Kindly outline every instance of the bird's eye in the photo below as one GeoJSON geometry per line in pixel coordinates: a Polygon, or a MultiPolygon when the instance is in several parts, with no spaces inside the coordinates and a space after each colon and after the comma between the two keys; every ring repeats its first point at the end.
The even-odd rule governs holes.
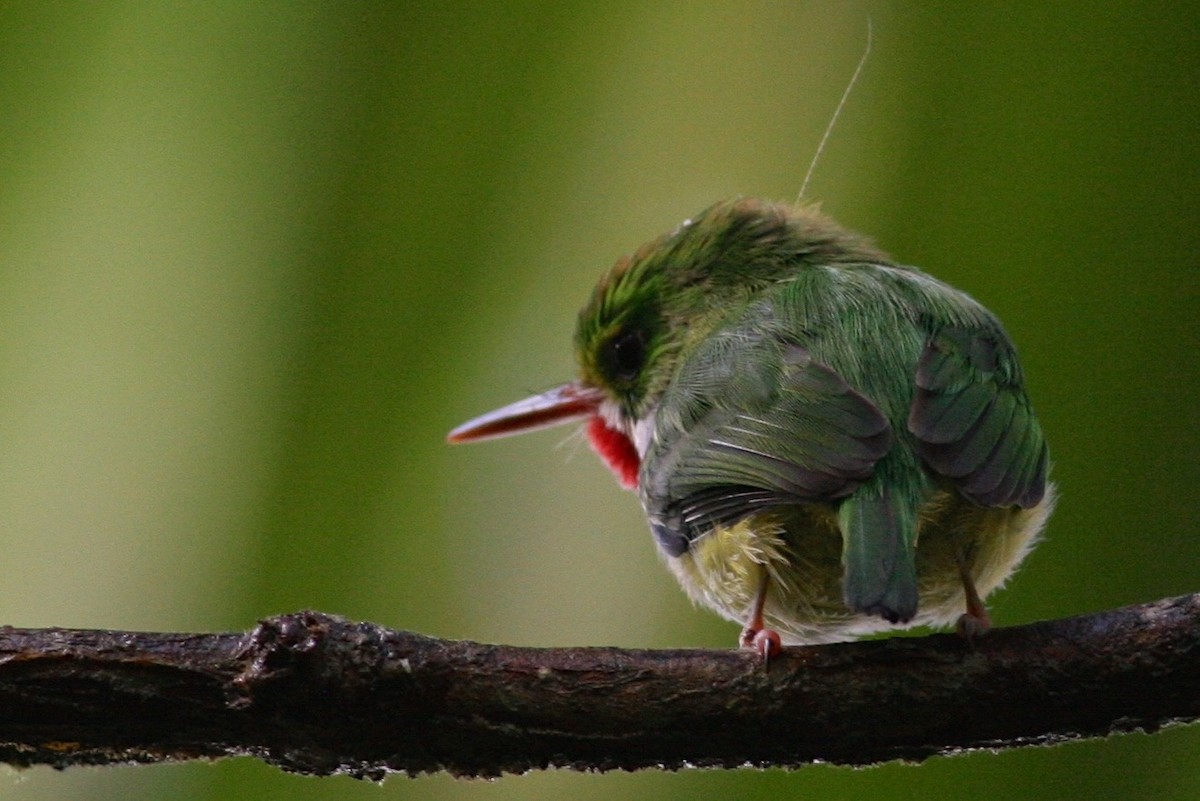
{"type": "Polygon", "coordinates": [[[631,381],[637,377],[643,367],[645,358],[645,346],[641,334],[636,331],[630,331],[619,334],[608,343],[609,360],[612,370],[613,377],[626,381],[631,381]]]}

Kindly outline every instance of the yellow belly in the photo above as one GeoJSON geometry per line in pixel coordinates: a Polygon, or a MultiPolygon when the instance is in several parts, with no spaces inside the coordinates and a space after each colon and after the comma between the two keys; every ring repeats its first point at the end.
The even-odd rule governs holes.
{"type": "Polygon", "coordinates": [[[731,526],[713,530],[693,542],[690,549],[679,557],[668,557],[666,561],[694,602],[710,608],[730,620],[745,624],[764,576],[770,576],[764,612],[767,625],[779,632],[785,644],[808,644],[844,640],[869,633],[923,625],[939,627],[954,624],[967,607],[959,570],[960,559],[967,565],[981,599],[1002,585],[1034,545],[1054,504],[1054,487],[1049,484],[1043,502],[1030,509],[985,509],[974,506],[943,491],[922,509],[916,554],[919,594],[918,614],[910,622],[894,625],[878,617],[851,612],[842,602],[842,539],[832,507],[809,506],[756,515],[731,526]]]}

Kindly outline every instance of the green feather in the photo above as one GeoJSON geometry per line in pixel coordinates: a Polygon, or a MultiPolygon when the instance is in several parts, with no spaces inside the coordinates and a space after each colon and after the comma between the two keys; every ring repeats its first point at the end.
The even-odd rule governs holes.
{"type": "Polygon", "coordinates": [[[1044,438],[1020,382],[1020,372],[1015,355],[998,324],[988,327],[947,326],[929,339],[918,363],[915,376],[916,390],[907,422],[908,430],[917,437],[917,451],[928,469],[952,481],[965,496],[981,506],[1017,506],[1028,509],[1040,502],[1045,492],[1047,453],[1044,438]]]}
{"type": "Polygon", "coordinates": [[[907,621],[916,614],[918,601],[915,555],[917,505],[878,480],[862,487],[840,505],[838,520],[843,536],[843,597],[848,607],[853,610],[882,617],[893,623],[907,621]]]}
{"type": "Polygon", "coordinates": [[[996,317],[968,296],[913,268],[893,264],[884,254],[815,212],[745,199],[718,204],[619,263],[598,286],[580,316],[576,340],[584,385],[602,386],[613,399],[609,411],[644,447],[638,489],[652,529],[667,555],[680,558],[699,537],[773,510],[798,530],[782,534],[798,543],[835,524],[842,536],[842,596],[849,610],[906,622],[918,614],[915,557],[919,519],[952,489],[965,507],[1033,507],[1042,500],[1046,485],[1046,446],[1030,405],[1012,346],[996,317]],[[636,372],[615,368],[614,343],[633,340],[644,347],[644,367],[636,372]]]}

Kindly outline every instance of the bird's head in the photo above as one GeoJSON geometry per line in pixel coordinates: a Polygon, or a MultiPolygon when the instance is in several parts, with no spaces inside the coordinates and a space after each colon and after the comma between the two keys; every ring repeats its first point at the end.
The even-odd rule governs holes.
{"type": "Polygon", "coordinates": [[[449,433],[449,442],[466,442],[511,435],[575,420],[586,420],[589,442],[626,488],[636,488],[641,459],[649,444],[655,413],[681,359],[695,344],[711,334],[728,313],[765,285],[781,280],[807,264],[880,259],[882,254],[815,211],[750,199],[720,202],[617,262],[599,282],[578,317],[574,343],[580,378],[474,419],[449,433]]]}

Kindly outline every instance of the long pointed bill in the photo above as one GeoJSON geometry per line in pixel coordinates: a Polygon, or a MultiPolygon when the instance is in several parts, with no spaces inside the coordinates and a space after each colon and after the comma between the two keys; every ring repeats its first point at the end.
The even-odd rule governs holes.
{"type": "Polygon", "coordinates": [[[528,432],[588,417],[595,414],[604,397],[600,390],[584,386],[578,382],[571,382],[480,416],[452,430],[447,436],[447,441],[451,443],[473,442],[528,432]]]}

